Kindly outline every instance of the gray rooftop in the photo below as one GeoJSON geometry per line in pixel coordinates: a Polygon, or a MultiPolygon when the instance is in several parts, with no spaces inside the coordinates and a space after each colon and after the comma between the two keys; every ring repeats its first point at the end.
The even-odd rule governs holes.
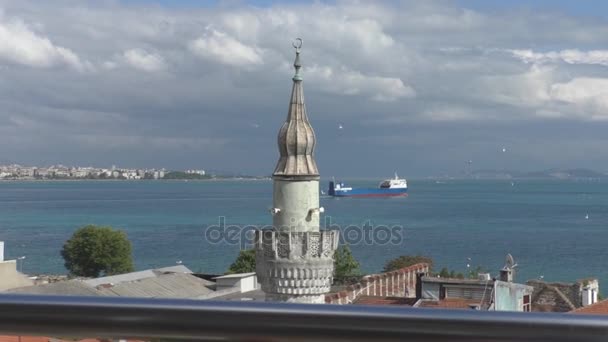
{"type": "Polygon", "coordinates": [[[196,298],[214,292],[213,288],[215,283],[184,273],[167,273],[152,278],[148,278],[127,282],[123,282],[119,284],[111,286],[107,285],[101,285],[96,288],[103,295],[109,296],[132,297],[159,298],[196,298]]]}
{"type": "Polygon", "coordinates": [[[94,287],[99,285],[106,284],[113,284],[115,285],[123,282],[127,282],[139,280],[149,278],[153,278],[160,274],[167,273],[185,273],[190,274],[193,272],[186,267],[182,265],[173,266],[155,269],[150,269],[142,271],[134,272],[123,274],[110,276],[91,279],[85,280],[84,282],[89,285],[94,287]]]}
{"type": "Polygon", "coordinates": [[[431,277],[426,276],[421,278],[423,282],[450,284],[483,285],[493,284],[494,280],[467,279],[452,278],[431,277]]]}
{"type": "Polygon", "coordinates": [[[220,279],[237,278],[244,278],[252,276],[256,274],[255,272],[250,272],[248,273],[243,273],[231,274],[215,277],[212,279],[220,279]]]}
{"type": "Polygon", "coordinates": [[[69,280],[54,283],[22,287],[5,291],[6,293],[27,294],[52,295],[65,295],[88,296],[98,296],[103,294],[100,293],[92,287],[80,280],[69,280]]]}
{"type": "Polygon", "coordinates": [[[215,283],[192,275],[190,270],[184,266],[180,265],[152,270],[147,270],[119,275],[86,280],[70,280],[47,284],[17,288],[6,292],[13,293],[55,295],[103,296],[162,298],[196,298],[208,296],[214,292],[215,283]]]}
{"type": "Polygon", "coordinates": [[[265,294],[260,288],[255,290],[241,293],[242,292],[235,292],[228,294],[220,296],[214,297],[213,300],[219,300],[242,301],[250,300],[257,301],[265,301],[265,294]]]}

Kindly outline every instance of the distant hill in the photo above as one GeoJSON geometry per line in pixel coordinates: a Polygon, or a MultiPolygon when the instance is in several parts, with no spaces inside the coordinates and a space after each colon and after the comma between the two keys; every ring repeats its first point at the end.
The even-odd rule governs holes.
{"type": "Polygon", "coordinates": [[[608,174],[588,169],[580,168],[573,169],[552,169],[530,172],[523,172],[504,170],[476,170],[471,173],[471,177],[479,179],[593,179],[608,178],[608,174]]]}
{"type": "Polygon", "coordinates": [[[575,169],[566,169],[568,170],[554,169],[523,174],[523,178],[548,178],[567,179],[590,178],[607,178],[608,176],[607,174],[587,169],[579,168],[575,169]]]}

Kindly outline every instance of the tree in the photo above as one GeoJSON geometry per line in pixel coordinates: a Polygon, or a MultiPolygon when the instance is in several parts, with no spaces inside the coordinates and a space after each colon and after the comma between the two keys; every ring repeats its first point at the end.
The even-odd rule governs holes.
{"type": "Polygon", "coordinates": [[[478,278],[480,273],[487,273],[481,266],[477,266],[476,268],[469,270],[467,277],[470,279],[476,279],[478,278]]]}
{"type": "Polygon", "coordinates": [[[131,252],[131,245],[125,233],[111,228],[92,225],[87,225],[77,230],[68,241],[64,244],[61,254],[65,262],[65,266],[69,271],[72,276],[95,277],[126,273],[134,270],[131,252]]]}
{"type": "Polygon", "coordinates": [[[241,250],[239,254],[235,260],[230,266],[227,274],[246,273],[255,272],[256,270],[255,249],[249,249],[247,250],[241,250]]]}
{"type": "Polygon", "coordinates": [[[425,263],[429,264],[429,271],[432,267],[433,261],[431,258],[419,255],[413,256],[404,255],[397,258],[388,261],[384,267],[383,272],[388,272],[403,268],[414,265],[420,263],[425,263]]]}
{"type": "Polygon", "coordinates": [[[358,262],[354,257],[348,245],[342,245],[335,251],[334,256],[334,274],[336,278],[342,278],[349,277],[360,276],[360,266],[358,262]]]}
{"type": "Polygon", "coordinates": [[[440,277],[443,278],[451,278],[464,279],[464,275],[461,273],[456,273],[454,270],[450,271],[445,267],[443,268],[442,268],[439,274],[440,277]]]}

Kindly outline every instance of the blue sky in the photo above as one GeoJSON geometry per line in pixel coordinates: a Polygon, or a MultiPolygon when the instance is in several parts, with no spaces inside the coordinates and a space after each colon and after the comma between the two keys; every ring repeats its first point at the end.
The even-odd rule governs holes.
{"type": "Polygon", "coordinates": [[[293,51],[290,40],[300,35],[305,40],[302,52],[304,84],[308,113],[318,137],[316,156],[323,176],[383,177],[397,171],[409,177],[460,173],[469,159],[477,169],[504,168],[524,170],[579,167],[608,171],[607,139],[608,119],[608,3],[601,1],[508,1],[336,2],[212,1],[151,1],[139,0],[74,2],[69,0],[53,2],[0,0],[0,145],[12,147],[0,151],[0,163],[42,164],[117,165],[136,167],[206,168],[258,174],[270,174],[277,160],[276,135],[285,117],[291,86],[293,51]]]}

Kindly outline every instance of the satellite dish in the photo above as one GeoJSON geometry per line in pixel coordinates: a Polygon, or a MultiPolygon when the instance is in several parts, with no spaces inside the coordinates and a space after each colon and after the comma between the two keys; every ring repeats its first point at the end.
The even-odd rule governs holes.
{"type": "Polygon", "coordinates": [[[510,254],[507,254],[505,261],[505,268],[507,269],[511,269],[517,266],[517,265],[514,260],[513,256],[509,253],[510,254]]]}

